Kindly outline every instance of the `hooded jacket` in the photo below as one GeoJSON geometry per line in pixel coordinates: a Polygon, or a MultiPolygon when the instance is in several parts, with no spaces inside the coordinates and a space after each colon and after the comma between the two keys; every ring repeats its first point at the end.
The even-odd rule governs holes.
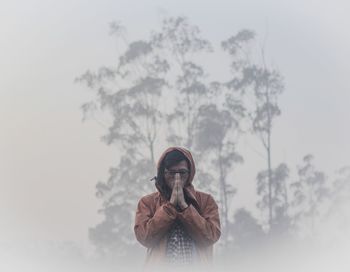
{"type": "Polygon", "coordinates": [[[161,156],[157,164],[158,172],[162,162],[169,151],[178,150],[184,154],[190,163],[190,172],[189,179],[184,189],[184,193],[190,201],[189,206],[184,210],[180,212],[160,193],[161,189],[156,186],[159,191],[148,195],[141,198],[138,204],[136,212],[134,230],[137,239],[141,244],[147,248],[146,264],[151,265],[162,264],[165,259],[167,239],[167,234],[176,219],[180,221],[195,243],[197,250],[200,263],[206,263],[211,261],[213,253],[213,245],[219,238],[221,234],[218,207],[213,197],[209,194],[194,190],[192,183],[195,173],[195,165],[191,154],[188,150],[178,147],[169,147],[161,156]]]}

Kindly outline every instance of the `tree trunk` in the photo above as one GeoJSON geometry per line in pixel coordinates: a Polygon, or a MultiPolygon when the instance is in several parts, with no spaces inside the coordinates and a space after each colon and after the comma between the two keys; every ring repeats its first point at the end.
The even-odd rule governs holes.
{"type": "Polygon", "coordinates": [[[222,204],[223,224],[223,239],[224,245],[226,245],[228,236],[227,234],[228,232],[228,208],[227,197],[227,193],[223,167],[222,162],[221,149],[220,147],[219,154],[218,158],[219,160],[220,182],[221,192],[222,192],[221,197],[222,204]]]}

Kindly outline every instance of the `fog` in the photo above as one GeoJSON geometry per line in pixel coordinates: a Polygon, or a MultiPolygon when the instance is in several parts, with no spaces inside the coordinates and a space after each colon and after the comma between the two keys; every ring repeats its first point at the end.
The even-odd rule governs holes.
{"type": "MultiPolygon", "coordinates": [[[[288,186],[298,180],[298,168],[308,163],[302,159],[308,154],[312,154],[311,167],[324,174],[326,187],[332,191],[332,197],[321,203],[311,229],[308,216],[300,221],[294,238],[286,237],[270,240],[262,246],[255,245],[234,255],[223,254],[223,246],[219,242],[215,250],[214,267],[224,270],[254,271],[258,270],[281,271],[348,271],[350,265],[345,255],[349,250],[349,175],[338,171],[349,164],[350,140],[350,97],[348,76],[350,51],[349,17],[347,13],[350,7],[346,1],[275,1],[154,1],[150,2],[130,1],[11,1],[1,0],[0,5],[0,125],[0,264],[7,271],[52,271],[64,269],[68,271],[120,270],[121,263],[126,270],[141,269],[146,249],[136,244],[133,250],[126,251],[125,263],[111,259],[100,261],[88,231],[104,221],[104,213],[98,213],[104,201],[96,197],[96,184],[110,179],[109,167],[117,167],[125,151],[119,143],[108,145],[102,140],[114,118],[108,111],[97,111],[84,119],[83,104],[97,99],[95,90],[76,80],[87,71],[97,71],[101,67],[115,67],[127,47],[121,38],[111,34],[110,22],[120,22],[125,28],[125,41],[147,40],[151,31],[159,31],[164,18],[183,16],[192,24],[198,26],[203,37],[212,43],[216,53],[196,57],[213,79],[225,81],[229,76],[230,59],[220,48],[220,43],[244,29],[253,30],[256,35],[250,50],[254,61],[261,62],[260,49],[264,48],[267,67],[278,70],[283,79],[284,89],[277,102],[282,113],[274,119],[272,134],[272,168],[284,162],[289,168],[288,186]]],[[[246,208],[266,232],[266,210],[257,208],[257,173],[267,168],[264,147],[257,136],[248,133],[237,136],[237,150],[244,159],[244,163],[236,164],[228,173],[227,180],[237,191],[228,204],[230,221],[238,209],[246,208]]],[[[163,136],[170,131],[164,124],[154,151],[155,161],[169,144],[163,136]]],[[[174,107],[176,94],[164,95],[163,109],[174,107]]],[[[155,169],[148,169],[142,178],[147,182],[155,173],[155,169]]],[[[299,206],[289,209],[291,217],[298,212],[299,206]]],[[[293,197],[293,191],[289,191],[289,198],[293,197]]],[[[137,202],[128,204],[136,208],[137,202]]],[[[214,193],[216,184],[211,183],[214,193]]]]}

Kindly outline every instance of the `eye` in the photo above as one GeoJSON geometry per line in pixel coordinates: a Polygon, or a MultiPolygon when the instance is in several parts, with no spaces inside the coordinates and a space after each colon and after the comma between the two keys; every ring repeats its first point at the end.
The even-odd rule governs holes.
{"type": "Polygon", "coordinates": [[[186,169],[183,169],[179,170],[167,170],[165,171],[165,175],[173,177],[177,174],[175,173],[179,173],[181,177],[185,177],[188,176],[189,172],[190,171],[186,169]]]}

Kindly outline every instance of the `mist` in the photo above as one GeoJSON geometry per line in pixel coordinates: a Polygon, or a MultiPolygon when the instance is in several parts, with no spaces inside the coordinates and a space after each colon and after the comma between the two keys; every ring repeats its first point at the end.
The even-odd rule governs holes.
{"type": "Polygon", "coordinates": [[[349,137],[350,96],[348,78],[350,50],[350,36],[347,32],[349,3],[342,1],[263,1],[190,1],[155,1],[151,3],[131,1],[102,1],[98,2],[29,0],[25,1],[0,1],[0,73],[0,124],[0,166],[0,266],[5,271],[80,271],[142,270],[146,249],[137,242],[133,234],[134,215],[138,199],[156,190],[150,179],[156,175],[156,162],[167,146],[180,145],[191,150],[198,170],[194,182],[195,189],[211,193],[219,205],[222,234],[215,246],[213,270],[268,271],[348,271],[349,265],[346,255],[350,248],[350,185],[349,137]]]}

